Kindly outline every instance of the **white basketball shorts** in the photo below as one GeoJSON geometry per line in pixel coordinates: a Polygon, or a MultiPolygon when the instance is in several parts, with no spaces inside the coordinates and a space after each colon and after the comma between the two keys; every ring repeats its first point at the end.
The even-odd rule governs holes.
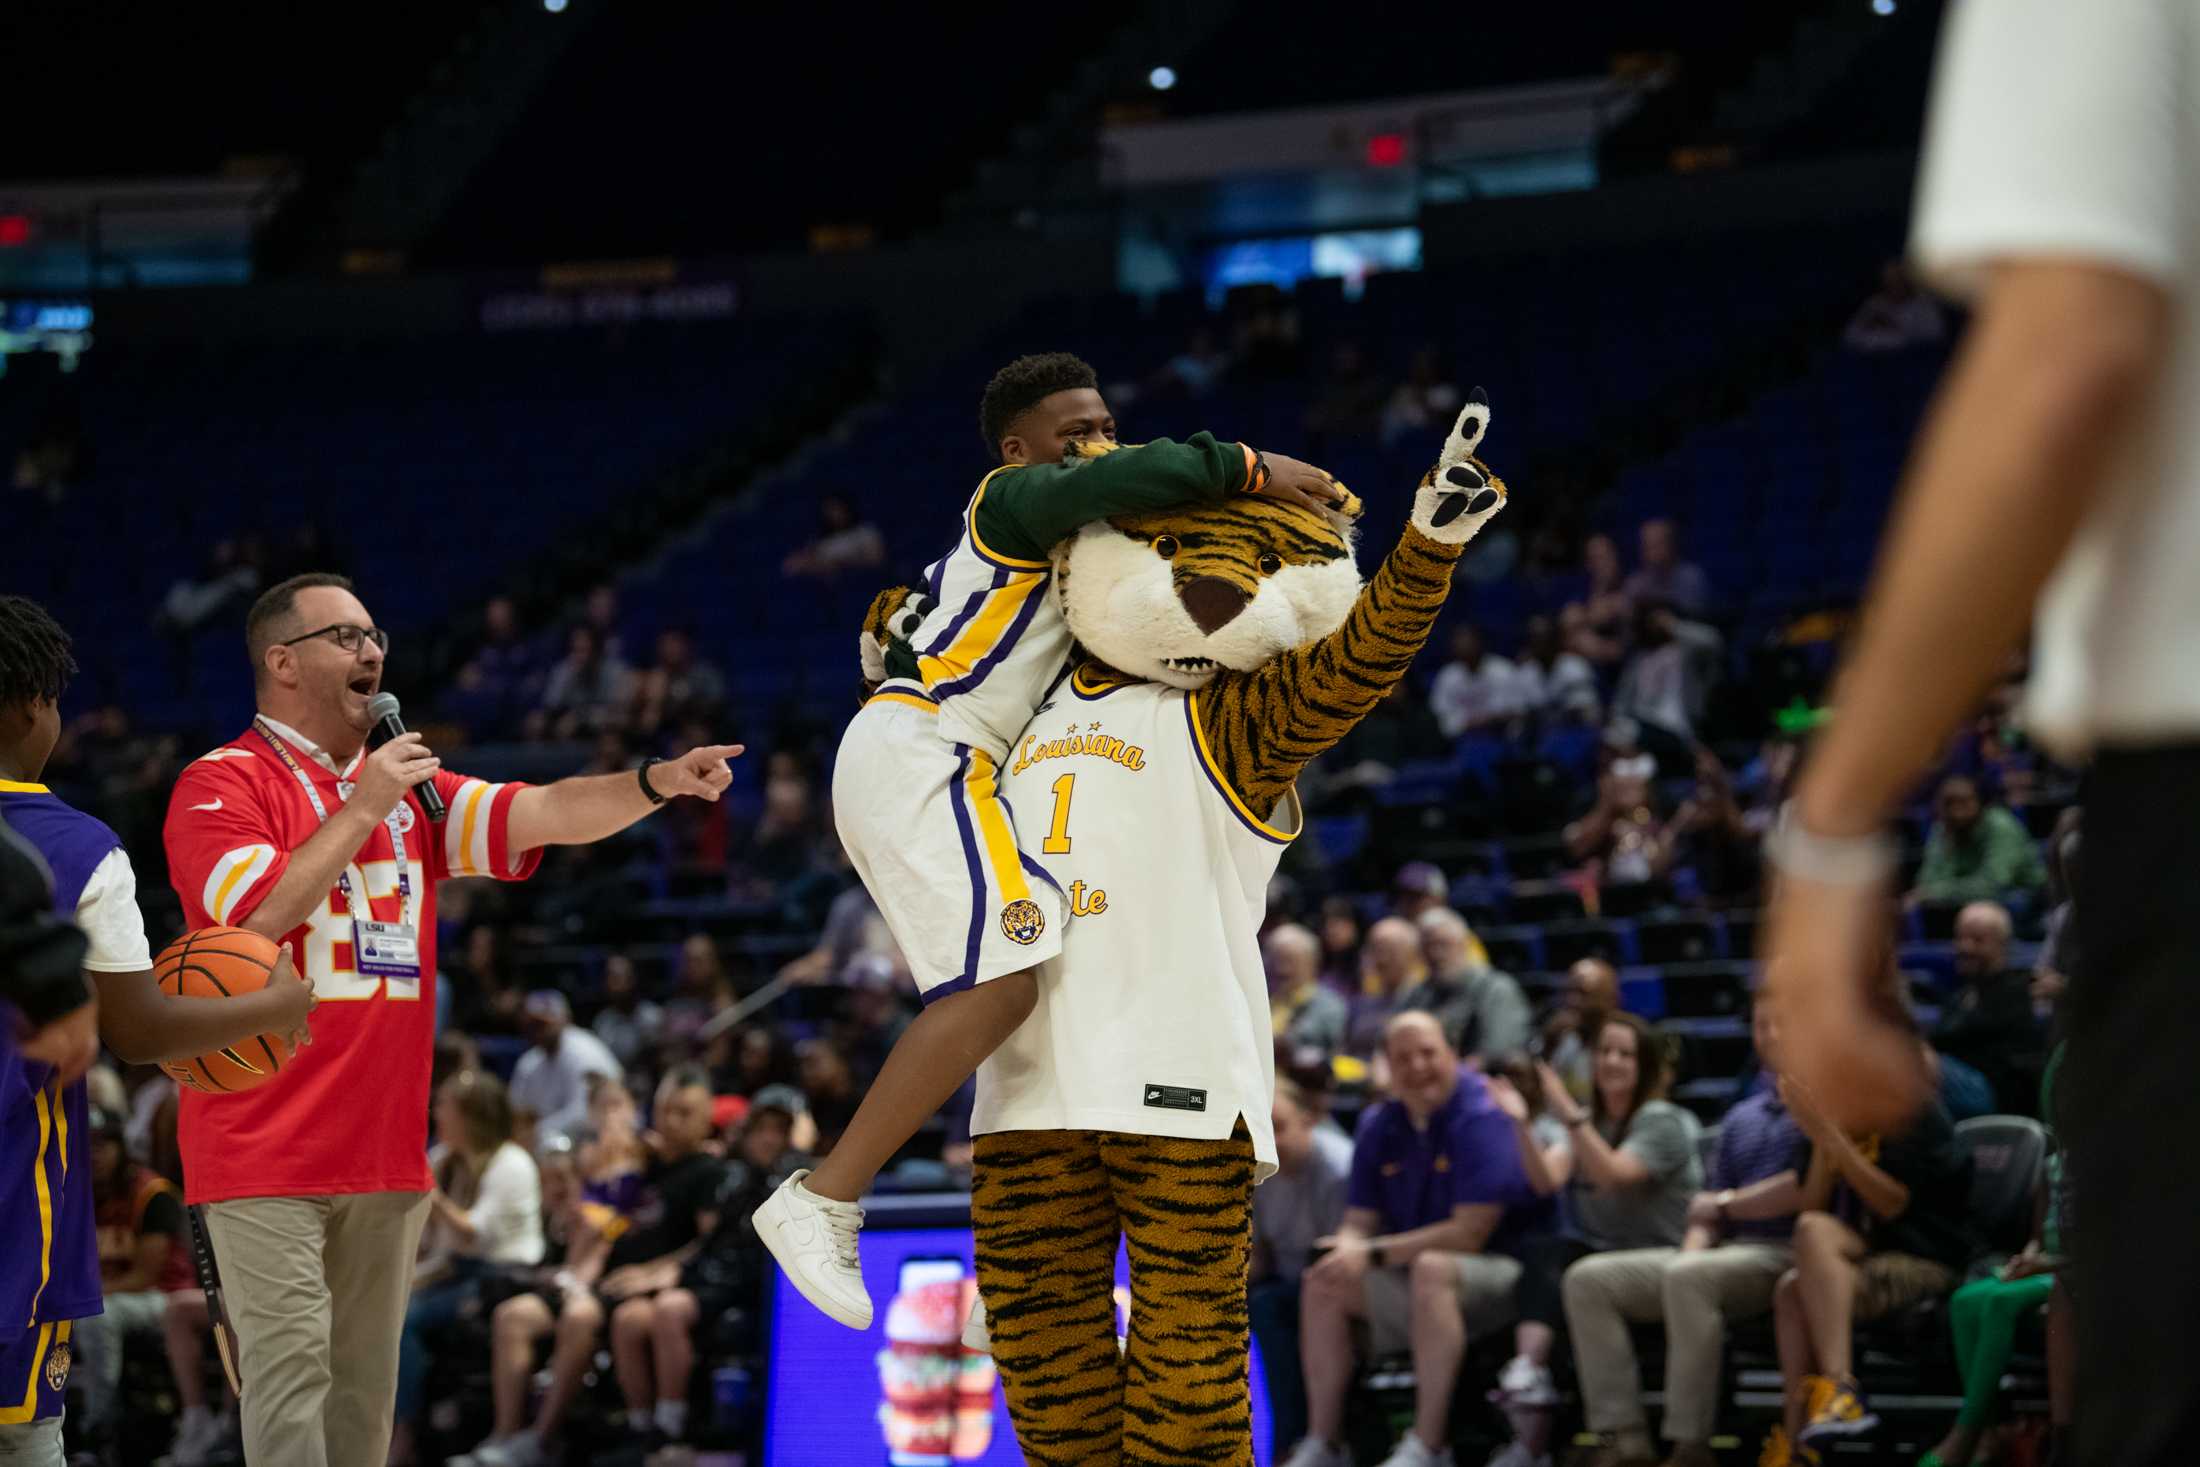
{"type": "Polygon", "coordinates": [[[983,750],[943,740],[937,728],[937,706],[919,683],[890,679],[865,703],[842,736],[831,785],[836,826],[843,845],[903,953],[925,1003],[1042,962],[1059,954],[1067,909],[1063,894],[1043,868],[1018,849],[1013,812],[999,794],[996,762],[983,750]]]}

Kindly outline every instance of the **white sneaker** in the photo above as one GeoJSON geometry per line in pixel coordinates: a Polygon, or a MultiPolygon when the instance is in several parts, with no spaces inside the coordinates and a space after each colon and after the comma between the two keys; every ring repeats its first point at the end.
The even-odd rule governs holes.
{"type": "Polygon", "coordinates": [[[1301,1439],[1291,1454],[1280,1463],[1277,1467],[1353,1467],[1349,1452],[1342,1446],[1312,1438],[1301,1439]]]}
{"type": "Polygon", "coordinates": [[[546,1467],[552,1458],[540,1437],[530,1430],[485,1444],[474,1453],[474,1467],[546,1467]]]}
{"type": "Polygon", "coordinates": [[[1454,1467],[1454,1455],[1448,1447],[1439,1450],[1429,1447],[1415,1432],[1408,1431],[1379,1467],[1454,1467]]]}
{"type": "Polygon", "coordinates": [[[991,1346],[987,1312],[982,1296],[974,1297],[972,1307],[962,1330],[961,1343],[967,1349],[990,1354],[991,1346]]]}
{"type": "Polygon", "coordinates": [[[223,1418],[202,1409],[195,1413],[188,1413],[183,1417],[168,1458],[172,1467],[203,1467],[222,1440],[223,1418]]]}
{"type": "Polygon", "coordinates": [[[1535,1408],[1554,1406],[1560,1401],[1554,1379],[1547,1366],[1539,1365],[1522,1356],[1515,1355],[1501,1371],[1497,1388],[1490,1397],[1495,1403],[1535,1408]]]}
{"type": "Polygon", "coordinates": [[[865,1215],[858,1205],[819,1197],[801,1184],[810,1172],[806,1169],[794,1173],[757,1210],[752,1220],[756,1233],[801,1294],[827,1315],[854,1329],[867,1330],[873,1321],[874,1307],[861,1278],[856,1241],[865,1215]]]}
{"type": "Polygon", "coordinates": [[[1489,1459],[1485,1467],[1552,1467],[1552,1459],[1550,1455],[1537,1456],[1532,1454],[1521,1441],[1515,1440],[1508,1443],[1489,1459]]]}

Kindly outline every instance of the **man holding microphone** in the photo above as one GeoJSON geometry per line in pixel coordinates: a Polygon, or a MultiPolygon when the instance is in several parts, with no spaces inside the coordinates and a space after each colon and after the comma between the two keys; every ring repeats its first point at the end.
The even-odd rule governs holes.
{"type": "Polygon", "coordinates": [[[710,746],[627,773],[569,779],[543,787],[485,782],[446,772],[416,734],[400,733],[367,750],[388,642],[343,577],[315,574],[289,579],[262,594],[246,621],[258,713],[249,729],[186,768],[173,794],[164,833],[172,880],[191,928],[238,925],[286,944],[319,996],[311,1043],[266,1087],[239,1095],[184,1094],[179,1126],[189,1204],[203,1204],[241,1354],[243,1438],[248,1460],[292,1467],[381,1467],[391,1431],[397,1347],[430,1185],[425,1156],[434,1014],[435,882],[453,876],[529,877],[545,845],[590,843],[629,827],[674,795],[719,799],[741,746],[710,746]]]}

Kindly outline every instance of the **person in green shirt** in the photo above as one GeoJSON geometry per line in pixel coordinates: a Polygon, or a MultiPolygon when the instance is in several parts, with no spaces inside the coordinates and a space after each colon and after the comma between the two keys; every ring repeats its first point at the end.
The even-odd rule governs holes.
{"type": "Polygon", "coordinates": [[[2003,900],[2009,892],[2036,894],[2045,889],[2047,873],[2037,844],[2016,816],[2004,807],[1985,805],[1974,779],[1956,774],[1943,781],[1936,795],[1936,818],[1928,837],[1924,858],[1910,896],[1911,902],[1956,903],[2003,900]]]}

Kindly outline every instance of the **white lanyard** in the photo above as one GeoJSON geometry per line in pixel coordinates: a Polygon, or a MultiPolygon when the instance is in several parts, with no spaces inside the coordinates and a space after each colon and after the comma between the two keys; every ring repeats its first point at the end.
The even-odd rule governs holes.
{"type": "MultiPolygon", "coordinates": [[[[325,804],[315,784],[293,756],[284,740],[262,719],[255,718],[254,727],[299,782],[318,819],[325,825],[329,818],[325,804]]],[[[411,887],[405,838],[398,820],[398,811],[404,808],[402,800],[383,821],[393,845],[400,910],[398,919],[400,926],[409,926],[411,887]]],[[[354,896],[348,863],[338,874],[337,885],[354,920],[372,920],[371,907],[362,913],[354,896]]]]}

